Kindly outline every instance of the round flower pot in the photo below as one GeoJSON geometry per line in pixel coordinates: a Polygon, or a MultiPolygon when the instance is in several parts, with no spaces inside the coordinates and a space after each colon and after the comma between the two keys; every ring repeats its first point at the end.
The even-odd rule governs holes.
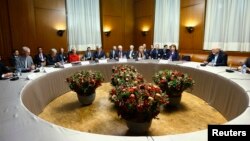
{"type": "Polygon", "coordinates": [[[128,127],[130,132],[135,134],[139,135],[147,133],[151,125],[152,121],[152,118],[150,121],[144,122],[138,122],[131,120],[126,120],[127,127],[128,127]]]}
{"type": "Polygon", "coordinates": [[[94,101],[96,94],[94,93],[92,94],[87,96],[78,94],[77,95],[79,102],[83,105],[88,105],[92,104],[93,100],[94,101]]]}
{"type": "Polygon", "coordinates": [[[172,106],[176,106],[180,105],[182,95],[178,96],[170,96],[169,99],[169,104],[167,105],[172,106]]]}

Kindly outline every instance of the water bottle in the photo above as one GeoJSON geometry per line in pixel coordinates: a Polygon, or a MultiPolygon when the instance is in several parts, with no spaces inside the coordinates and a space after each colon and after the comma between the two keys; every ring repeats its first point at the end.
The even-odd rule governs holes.
{"type": "Polygon", "coordinates": [[[18,75],[18,76],[22,76],[22,69],[20,68],[17,69],[18,73],[17,71],[18,75]]]}
{"type": "Polygon", "coordinates": [[[242,74],[246,74],[247,68],[245,64],[242,65],[242,71],[241,69],[242,73],[242,74]]]}

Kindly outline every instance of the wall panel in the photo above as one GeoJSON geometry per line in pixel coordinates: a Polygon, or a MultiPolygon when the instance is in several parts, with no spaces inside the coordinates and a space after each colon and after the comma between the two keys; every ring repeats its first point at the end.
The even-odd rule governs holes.
{"type": "Polygon", "coordinates": [[[39,8],[49,9],[60,10],[64,10],[65,12],[65,0],[34,0],[34,7],[39,8]]]}
{"type": "Polygon", "coordinates": [[[1,0],[0,3],[0,54],[2,58],[2,61],[6,64],[10,63],[9,62],[9,57],[11,54],[12,49],[11,36],[9,21],[8,10],[8,1],[6,0],[1,0]]]}
{"type": "Polygon", "coordinates": [[[101,0],[101,13],[102,25],[101,25],[103,29],[104,30],[108,29],[112,31],[109,37],[106,37],[103,33],[102,35],[103,49],[107,52],[115,45],[122,45],[125,51],[126,50],[128,49],[130,44],[134,44],[134,0],[101,0]]]}
{"type": "Polygon", "coordinates": [[[134,29],[135,35],[135,42],[136,48],[145,43],[147,45],[147,49],[149,49],[151,44],[153,44],[154,25],[154,21],[155,5],[155,0],[136,0],[135,3],[135,31],[134,29]],[[144,29],[142,28],[146,28],[148,31],[146,36],[143,36],[141,32],[144,29]]]}
{"type": "MultiPolygon", "coordinates": [[[[9,15],[10,21],[10,27],[12,35],[12,42],[13,48],[19,49],[20,48],[23,46],[29,46],[33,52],[37,45],[36,44],[36,37],[35,18],[34,11],[33,0],[8,0],[9,15]]],[[[31,52],[32,54],[34,53],[32,52],[31,52]]]]}
{"type": "Polygon", "coordinates": [[[203,48],[204,29],[205,11],[205,0],[198,0],[194,1],[188,0],[181,0],[180,25],[180,36],[179,40],[180,46],[180,50],[184,52],[202,52],[203,48]],[[187,26],[191,26],[195,28],[194,29],[193,33],[188,33],[186,29],[187,26]]]}
{"type": "Polygon", "coordinates": [[[36,8],[35,11],[36,23],[37,41],[37,45],[43,48],[46,53],[50,53],[49,52],[51,48],[55,48],[58,49],[62,47],[65,49],[67,49],[67,33],[65,32],[62,37],[59,36],[55,33],[57,33],[57,29],[62,28],[64,28],[65,30],[66,24],[65,11],[63,10],[56,10],[44,9],[36,8]]]}

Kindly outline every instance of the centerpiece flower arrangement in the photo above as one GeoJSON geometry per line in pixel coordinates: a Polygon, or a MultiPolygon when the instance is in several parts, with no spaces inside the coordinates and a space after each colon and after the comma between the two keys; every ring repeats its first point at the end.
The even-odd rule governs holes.
{"type": "Polygon", "coordinates": [[[161,89],[164,92],[168,95],[170,101],[170,105],[171,103],[174,105],[179,103],[181,99],[182,92],[187,89],[190,88],[192,88],[195,83],[193,79],[187,74],[176,70],[166,70],[168,69],[157,72],[153,77],[153,80],[161,89]],[[171,98],[173,98],[175,97],[179,98],[178,99],[176,104],[174,101],[171,101],[171,98]]]}
{"type": "Polygon", "coordinates": [[[111,78],[111,83],[113,86],[126,85],[132,86],[143,83],[144,81],[143,77],[139,72],[138,74],[137,68],[136,70],[134,66],[126,65],[120,65],[116,66],[113,66],[112,71],[113,72],[111,78]],[[134,81],[131,81],[132,80],[134,81]]]}
{"type": "Polygon", "coordinates": [[[133,132],[136,133],[142,133],[146,132],[149,128],[151,124],[152,119],[157,117],[157,116],[160,112],[162,106],[168,103],[167,95],[164,94],[158,86],[148,83],[150,84],[140,84],[133,86],[129,86],[129,87],[121,85],[115,88],[113,88],[110,92],[110,100],[113,101],[117,110],[118,115],[122,117],[122,118],[126,120],[128,128],[133,132]],[[140,125],[135,127],[133,123],[139,124],[143,124],[143,126],[140,125]]]}
{"type": "Polygon", "coordinates": [[[161,105],[167,104],[167,95],[163,94],[161,90],[158,86],[148,83],[149,84],[142,84],[135,86],[128,87],[124,86],[120,86],[112,89],[110,92],[110,100],[114,101],[115,105],[117,109],[118,115],[127,120],[130,120],[135,119],[139,122],[148,121],[155,117],[160,113],[160,109],[161,105]],[[140,115],[139,117],[138,119],[138,115],[140,115]]]}
{"type": "Polygon", "coordinates": [[[81,71],[75,73],[71,76],[67,78],[66,79],[66,80],[70,89],[76,92],[79,100],[83,105],[88,105],[92,103],[95,97],[95,91],[97,87],[101,86],[101,84],[104,80],[104,78],[102,74],[100,72],[96,71],[86,70],[81,71]],[[85,103],[84,100],[87,100],[85,103]]]}
{"type": "Polygon", "coordinates": [[[112,71],[113,73],[111,77],[111,83],[114,87],[109,94],[109,101],[113,102],[118,114],[121,118],[125,119],[128,127],[131,132],[138,134],[142,134],[148,131],[149,127],[150,129],[152,119],[157,117],[161,110],[162,106],[168,103],[167,95],[163,93],[161,89],[156,85],[145,83],[142,75],[136,70],[134,66],[126,65],[113,66],[112,71]]]}

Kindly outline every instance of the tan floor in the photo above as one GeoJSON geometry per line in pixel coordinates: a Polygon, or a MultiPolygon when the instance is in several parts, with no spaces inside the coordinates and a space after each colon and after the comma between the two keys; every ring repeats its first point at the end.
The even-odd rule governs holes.
{"type": "MultiPolygon", "coordinates": [[[[133,135],[128,133],[128,129],[124,121],[118,117],[116,112],[113,107],[113,104],[108,100],[108,96],[109,90],[113,87],[108,83],[103,83],[103,85],[97,89],[96,94],[97,92],[96,98],[93,104],[89,106],[83,107],[79,104],[76,94],[73,92],[69,92],[57,98],[49,104],[48,104],[44,110],[39,116],[40,117],[48,121],[64,127],[85,132],[89,132],[94,133],[112,135],[133,135]]],[[[160,119],[154,119],[150,129],[148,135],[163,135],[176,134],[196,131],[208,128],[207,127],[207,124],[221,124],[226,122],[226,119],[218,112],[201,99],[193,95],[188,93],[184,93],[182,97],[182,101],[180,107],[176,108],[169,109],[159,114],[158,117],[160,119]]]]}

